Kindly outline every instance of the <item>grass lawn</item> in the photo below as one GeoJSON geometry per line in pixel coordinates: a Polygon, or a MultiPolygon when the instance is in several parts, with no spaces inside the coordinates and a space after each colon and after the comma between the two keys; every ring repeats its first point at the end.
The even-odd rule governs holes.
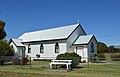
{"type": "Polygon", "coordinates": [[[78,68],[74,68],[73,70],[68,72],[65,70],[60,70],[62,69],[56,70],[50,70],[49,67],[49,62],[47,61],[33,61],[32,64],[32,68],[29,68],[29,65],[26,65],[21,68],[20,66],[16,65],[10,65],[0,66],[0,77],[120,77],[120,62],[104,63],[90,63],[89,66],[90,67],[88,72],[88,64],[80,64],[78,68]]]}

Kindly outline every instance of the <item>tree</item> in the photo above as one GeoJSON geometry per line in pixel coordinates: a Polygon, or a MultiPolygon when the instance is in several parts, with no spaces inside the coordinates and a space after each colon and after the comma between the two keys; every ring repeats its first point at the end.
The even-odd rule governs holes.
{"type": "Polygon", "coordinates": [[[119,48],[115,48],[114,45],[113,46],[109,46],[108,48],[110,53],[120,53],[120,49],[119,48]]]}
{"type": "Polygon", "coordinates": [[[106,44],[101,42],[98,42],[98,48],[97,46],[98,51],[97,49],[98,53],[107,53],[108,52],[108,48],[106,44]]]}
{"type": "Polygon", "coordinates": [[[113,53],[114,51],[114,46],[109,46],[108,48],[110,53],[113,53]]]}
{"type": "Polygon", "coordinates": [[[4,62],[4,56],[13,56],[14,55],[14,51],[13,50],[9,45],[6,40],[0,40],[0,58],[1,66],[4,62]]]}
{"type": "Polygon", "coordinates": [[[5,38],[6,34],[5,29],[4,31],[5,23],[5,22],[1,20],[0,21],[0,40],[5,38]]]}
{"type": "Polygon", "coordinates": [[[14,54],[13,51],[12,47],[10,47],[6,40],[0,40],[0,55],[7,56],[12,56],[14,54]]]}

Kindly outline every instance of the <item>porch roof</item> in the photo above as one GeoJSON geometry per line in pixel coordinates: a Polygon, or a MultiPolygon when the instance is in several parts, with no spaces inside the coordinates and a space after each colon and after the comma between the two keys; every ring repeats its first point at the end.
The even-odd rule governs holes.
{"type": "Polygon", "coordinates": [[[19,47],[20,46],[26,46],[21,43],[23,41],[20,39],[11,39],[11,42],[12,40],[14,44],[19,47]]]}
{"type": "Polygon", "coordinates": [[[94,35],[82,35],[84,36],[79,36],[77,40],[75,41],[73,45],[79,45],[88,44],[91,39],[94,35]]]}

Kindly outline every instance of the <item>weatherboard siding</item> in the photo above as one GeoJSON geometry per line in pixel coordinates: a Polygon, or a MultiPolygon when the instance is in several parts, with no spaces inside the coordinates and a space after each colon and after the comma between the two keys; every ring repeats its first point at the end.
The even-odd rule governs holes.
{"type": "Polygon", "coordinates": [[[52,44],[43,44],[44,48],[44,53],[40,53],[40,44],[36,45],[31,45],[31,53],[28,53],[29,56],[33,58],[31,59],[55,59],[58,54],[65,53],[67,50],[66,46],[68,45],[65,43],[57,43],[59,44],[59,48],[60,52],[59,53],[55,53],[55,43],[50,43],[52,44]],[[40,56],[40,58],[37,58],[36,55],[39,54],[40,56]]]}
{"type": "Polygon", "coordinates": [[[87,63],[88,59],[88,45],[75,45],[77,46],[73,46],[74,50],[74,52],[78,54],[80,57],[81,55],[81,61],[84,61],[84,59],[87,63]]]}
{"type": "Polygon", "coordinates": [[[19,53],[18,49],[14,43],[12,42],[11,41],[10,46],[13,46],[14,50],[14,52],[15,54],[13,55],[19,55],[19,53]]]}
{"type": "Polygon", "coordinates": [[[73,32],[72,34],[71,32],[71,34],[67,40],[67,51],[69,52],[73,52],[72,44],[73,44],[80,35],[85,35],[84,31],[83,30],[79,25],[73,32]]]}
{"type": "Polygon", "coordinates": [[[89,51],[88,54],[89,58],[93,56],[95,54],[97,54],[97,43],[94,37],[93,37],[89,43],[88,46],[89,51]],[[91,53],[91,45],[92,41],[94,45],[94,53],[91,53]]]}

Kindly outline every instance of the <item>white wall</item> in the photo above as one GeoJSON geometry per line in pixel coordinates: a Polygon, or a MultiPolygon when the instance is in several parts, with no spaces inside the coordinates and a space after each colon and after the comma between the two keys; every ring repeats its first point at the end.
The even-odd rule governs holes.
{"type": "MultiPolygon", "coordinates": [[[[40,59],[55,59],[58,54],[65,53],[67,50],[66,46],[68,45],[65,43],[58,43],[59,45],[60,52],[59,53],[55,53],[55,43],[50,43],[52,44],[43,44],[44,48],[44,53],[40,53],[40,44],[35,45],[31,45],[31,53],[27,53],[28,56],[29,54],[32,58],[33,60],[33,58],[36,59],[37,59],[36,56],[36,54],[39,54],[40,55],[40,59]]],[[[27,50],[29,49],[26,49],[26,52],[29,52],[27,50]]]]}
{"type": "Polygon", "coordinates": [[[11,41],[10,46],[13,46],[14,52],[14,56],[20,56],[24,55],[24,49],[22,47],[18,47],[12,42],[11,41]]]}
{"type": "Polygon", "coordinates": [[[91,57],[95,54],[97,54],[97,43],[94,37],[93,37],[88,45],[89,53],[89,59],[91,57]],[[91,53],[91,45],[92,41],[94,45],[94,53],[91,53]]]}
{"type": "Polygon", "coordinates": [[[84,56],[83,61],[84,59],[87,63],[88,61],[88,50],[87,46],[83,48],[85,49],[83,50],[84,52],[84,56]]]}
{"type": "Polygon", "coordinates": [[[81,59],[83,61],[84,60],[88,61],[88,58],[91,59],[93,57],[94,54],[97,54],[97,43],[94,37],[90,41],[88,45],[78,45],[73,47],[74,48],[74,52],[80,55],[82,57],[85,57],[81,59]],[[91,53],[91,44],[93,42],[94,45],[94,53],[91,53]],[[83,47],[80,49],[78,48],[78,51],[77,50],[76,47],[83,47]],[[81,51],[80,53],[79,51],[81,51]],[[83,55],[84,52],[84,55],[83,55]],[[77,52],[76,51],[77,51],[77,52]]]}
{"type": "Polygon", "coordinates": [[[80,57],[81,55],[81,61],[85,61],[84,60],[88,61],[88,46],[86,45],[77,45],[79,46],[74,46],[74,52],[78,54],[80,57]]]}
{"type": "Polygon", "coordinates": [[[16,46],[12,41],[10,44],[10,46],[13,46],[15,54],[14,53],[15,57],[17,54],[19,57],[19,52],[16,46]]]}
{"type": "Polygon", "coordinates": [[[67,40],[67,51],[69,52],[73,52],[73,48],[71,47],[72,45],[80,35],[85,35],[85,34],[81,28],[80,26],[78,27],[77,28],[71,35],[67,40]]]}

